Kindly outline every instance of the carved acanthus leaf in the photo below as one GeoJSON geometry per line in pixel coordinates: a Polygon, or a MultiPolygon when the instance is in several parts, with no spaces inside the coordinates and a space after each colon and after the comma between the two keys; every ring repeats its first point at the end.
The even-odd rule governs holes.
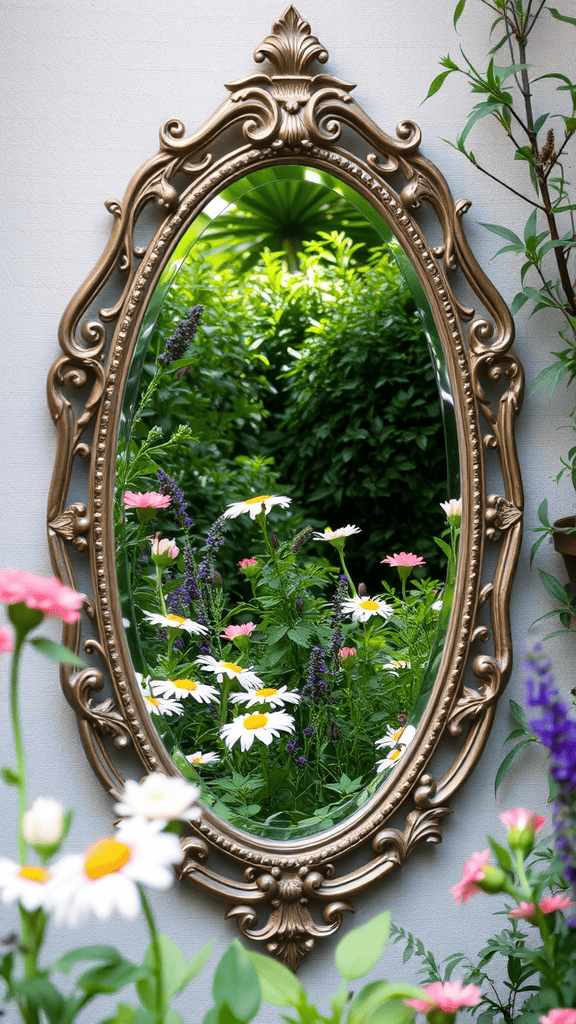
{"type": "Polygon", "coordinates": [[[490,495],[487,500],[486,520],[487,524],[487,535],[490,540],[497,541],[500,537],[503,531],[509,529],[517,523],[522,517],[522,511],[506,499],[497,495],[490,495]]]}
{"type": "Polygon", "coordinates": [[[76,502],[65,509],[48,524],[50,530],[57,534],[67,541],[72,543],[77,551],[83,551],[87,545],[87,540],[85,536],[90,526],[90,519],[86,514],[87,510],[84,504],[76,502]]]}

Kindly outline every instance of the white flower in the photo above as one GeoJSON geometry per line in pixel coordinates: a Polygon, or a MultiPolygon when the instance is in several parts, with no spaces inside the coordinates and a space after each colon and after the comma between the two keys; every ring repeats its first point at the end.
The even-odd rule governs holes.
{"type": "Polygon", "coordinates": [[[246,689],[262,687],[264,685],[262,680],[250,668],[246,669],[233,662],[222,661],[218,661],[210,655],[199,655],[196,660],[201,665],[202,670],[215,673],[219,683],[223,683],[224,675],[231,679],[235,679],[241,683],[246,689]]]}
{"type": "Polygon", "coordinates": [[[398,676],[398,669],[411,669],[411,662],[408,660],[392,660],[381,665],[382,670],[389,671],[392,675],[398,676]]]}
{"type": "Polygon", "coordinates": [[[172,715],[183,715],[183,709],[179,703],[172,699],[161,697],[156,697],[148,695],[143,695],[144,701],[150,714],[163,715],[169,716],[172,715]]]}
{"type": "Polygon", "coordinates": [[[378,598],[362,597],[357,596],[343,600],[342,607],[342,611],[346,614],[351,614],[355,621],[365,622],[375,615],[379,615],[387,619],[393,614],[393,608],[384,601],[378,598]]]}
{"type": "Polygon", "coordinates": [[[58,842],[62,833],[64,810],[62,805],[58,800],[51,798],[37,798],[32,806],[23,816],[23,832],[25,840],[31,845],[52,845],[58,842]]]}
{"type": "Polygon", "coordinates": [[[151,544],[151,552],[153,556],[161,556],[166,555],[172,559],[176,559],[180,550],[176,545],[174,539],[162,538],[155,536],[150,538],[151,544]]]}
{"type": "Polygon", "coordinates": [[[189,696],[193,698],[200,703],[205,703],[210,704],[215,700],[219,700],[219,691],[214,687],[204,683],[186,678],[178,678],[170,680],[155,680],[152,684],[153,694],[182,699],[189,696]]]}
{"type": "Polygon", "coordinates": [[[126,780],[122,801],[115,804],[115,811],[124,817],[139,816],[150,820],[161,819],[165,822],[176,820],[183,821],[198,820],[202,814],[196,805],[201,789],[182,778],[168,776],[160,772],[152,772],[140,783],[133,780],[126,780]]]}
{"type": "Polygon", "coordinates": [[[105,920],[115,909],[126,918],[135,918],[140,906],[137,882],[161,890],[169,889],[174,877],[172,866],[181,862],[183,853],[178,836],[163,832],[164,820],[144,821],[141,817],[123,821],[113,836],[106,837],[89,848],[84,854],[63,856],[53,867],[53,884],[50,901],[56,923],[73,927],[81,923],[92,913],[105,920]]]}
{"type": "Polygon", "coordinates": [[[415,727],[407,725],[396,729],[389,726],[385,736],[379,740],[375,744],[377,748],[392,748],[398,745],[406,747],[411,743],[415,735],[416,731],[415,727]]]}
{"type": "Polygon", "coordinates": [[[294,732],[294,717],[283,712],[273,712],[268,714],[259,713],[243,715],[235,718],[232,723],[223,726],[220,734],[229,749],[239,740],[242,752],[248,749],[252,746],[255,736],[268,746],[273,739],[279,736],[280,731],[294,732]]]}
{"type": "Polygon", "coordinates": [[[221,760],[220,755],[215,752],[210,752],[202,753],[200,750],[190,755],[185,755],[190,764],[194,765],[212,763],[216,763],[221,760]]]}
{"type": "Polygon", "coordinates": [[[440,503],[440,507],[448,518],[453,517],[462,517],[462,498],[455,499],[453,498],[448,501],[440,503]]]}
{"type": "Polygon", "coordinates": [[[36,866],[22,865],[6,858],[0,858],[0,888],[2,901],[6,903],[18,901],[25,910],[32,912],[41,907],[49,909],[52,878],[51,872],[43,868],[36,866]]]}
{"type": "Polygon", "coordinates": [[[251,689],[244,693],[231,694],[230,701],[234,703],[245,703],[247,707],[265,703],[271,704],[273,707],[282,706],[286,703],[290,703],[297,704],[300,700],[300,694],[293,691],[289,691],[285,685],[277,689],[264,687],[259,689],[251,689]]]}
{"type": "Polygon", "coordinates": [[[376,769],[377,773],[381,773],[398,763],[398,762],[404,755],[407,748],[406,746],[399,746],[390,752],[388,756],[380,761],[376,762],[376,769]]]}
{"type": "Polygon", "coordinates": [[[328,526],[323,532],[313,532],[313,538],[316,539],[330,542],[339,539],[345,538],[351,535],[360,533],[362,531],[357,527],[352,525],[348,525],[332,531],[328,526]]]}
{"type": "Polygon", "coordinates": [[[431,604],[430,609],[436,612],[440,612],[442,609],[443,602],[443,598],[441,598],[431,604]]]}
{"type": "Polygon", "coordinates": [[[189,619],[171,613],[164,615],[158,613],[144,612],[144,616],[151,624],[168,628],[187,631],[192,634],[205,634],[209,631],[207,627],[189,619]]]}
{"type": "Polygon", "coordinates": [[[270,511],[273,506],[279,506],[284,509],[288,507],[291,503],[292,499],[285,496],[260,495],[247,500],[230,504],[223,514],[227,518],[236,518],[241,514],[247,512],[253,521],[262,510],[263,505],[266,516],[270,511]]]}

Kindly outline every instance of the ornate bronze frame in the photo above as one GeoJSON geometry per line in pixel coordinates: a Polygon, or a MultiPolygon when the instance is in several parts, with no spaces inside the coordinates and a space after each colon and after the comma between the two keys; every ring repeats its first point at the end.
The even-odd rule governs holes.
{"type": "Polygon", "coordinates": [[[186,138],[183,123],[172,119],[160,129],[160,151],[133,176],[123,200],[105,203],[114,220],[110,241],[98,265],[67,308],[58,335],[63,353],[52,368],[48,390],[51,413],[58,429],[58,451],[49,500],[49,541],[54,570],[63,582],[76,588],[71,547],[90,561],[93,595],[85,598],[84,640],[81,624],[65,626],[64,643],[99,657],[100,667],[61,670],[64,693],[77,715],[85,751],[104,788],[117,799],[123,784],[117,753],[132,744],[146,770],[178,774],[152,725],[135,680],[123,630],[116,583],[111,508],[118,420],[132,351],[147,301],[174,246],[199,211],[226,185],[257,168],[283,163],[302,163],[325,170],[352,186],[377,209],[401,243],[426,293],[442,341],[453,391],[459,440],[464,514],[456,592],[441,664],[434,689],[410,752],[369,802],[341,824],[308,839],[279,843],[245,834],[207,811],[185,839],[182,877],[227,902],[244,935],[262,942],[294,969],[317,937],[335,932],[351,897],[404,861],[417,842],[441,842],[440,822],[449,811],[449,800],[474,767],[487,740],[497,701],[512,669],[508,601],[521,538],[522,490],[513,436],[514,419],[521,404],[524,375],[512,353],[513,323],[505,303],[477,264],[464,237],[461,218],[470,205],[465,199],[454,203],[442,174],[418,152],[422,133],[412,121],[402,121],[394,138],[382,132],[349,95],[354,86],[324,73],[308,74],[312,62],[326,63],[329,55],[291,5],[255,53],[255,60],[272,68],[226,84],[230,94],[203,127],[186,138]],[[452,766],[436,781],[429,762],[445,730],[461,740],[452,766]],[[432,248],[417,220],[423,200],[432,206],[442,233],[442,243],[432,248]],[[83,503],[69,498],[71,477],[80,456],[88,467],[89,495],[83,503]],[[243,868],[241,877],[226,877],[209,864],[212,847],[243,868]],[[459,302],[453,289],[464,278],[484,308],[479,316],[459,302]],[[118,280],[115,303],[82,322],[90,307],[96,308],[113,272],[118,280]],[[485,495],[484,457],[500,472],[502,495],[485,495]],[[335,862],[359,846],[367,855],[361,866],[340,874],[335,862]],[[491,573],[483,566],[485,541],[499,542],[491,573]],[[161,223],[153,229],[141,213],[154,201],[161,223]],[[410,800],[403,828],[391,827],[389,818],[410,800]],[[134,245],[136,223],[151,236],[146,246],[134,245]],[[96,704],[95,696],[109,680],[114,695],[96,704]],[[324,923],[315,922],[308,905],[319,904],[324,923]],[[478,654],[480,641],[489,649],[478,654]]]}

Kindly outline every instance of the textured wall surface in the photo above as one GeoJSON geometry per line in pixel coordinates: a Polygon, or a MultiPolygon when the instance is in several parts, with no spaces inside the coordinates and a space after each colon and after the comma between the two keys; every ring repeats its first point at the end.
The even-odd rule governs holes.
{"type": "MultiPolygon", "coordinates": [[[[103,251],[111,224],[103,200],[121,196],[131,175],[156,149],[158,125],[175,115],[191,130],[205,119],[224,97],[223,82],[252,72],[252,52],[281,12],[280,0],[214,0],[206,5],[192,0],[75,3],[70,0],[5,0],[3,13],[7,58],[4,69],[4,108],[2,296],[2,519],[0,563],[50,575],[45,535],[45,505],[55,452],[55,433],[45,401],[45,376],[58,353],[57,328],[62,311],[103,251]]],[[[527,213],[521,201],[482,175],[440,139],[454,139],[473,101],[455,76],[437,96],[421,106],[441,55],[462,45],[481,61],[486,51],[491,12],[474,0],[460,23],[461,39],[452,30],[452,0],[429,3],[356,0],[354,7],[340,0],[302,0],[301,12],[330,53],[329,72],[359,84],[354,96],[388,133],[406,116],[423,127],[423,153],[441,166],[455,196],[474,200],[466,219],[468,235],[480,261],[509,303],[518,289],[516,260],[508,255],[491,262],[500,242],[479,224],[499,221],[521,232],[527,213]]],[[[419,935],[439,958],[459,948],[473,953],[490,932],[494,900],[480,896],[464,907],[453,906],[448,887],[460,878],[463,859],[484,846],[486,830],[498,835],[497,811],[520,804],[543,810],[546,790],[543,759],[537,751],[522,758],[494,801],[493,783],[511,721],[504,696],[483,760],[454,803],[443,845],[419,850],[403,869],[356,900],[356,923],[387,907],[397,923],[419,935]]],[[[111,807],[84,758],[73,716],[60,692],[55,668],[28,652],[23,673],[22,697],[32,796],[53,794],[77,810],[67,849],[80,849],[110,829],[111,807]]],[[[569,438],[563,429],[571,405],[566,389],[560,388],[552,406],[541,392],[526,399],[517,434],[526,494],[526,525],[534,526],[538,504],[546,494],[557,517],[572,512],[573,497],[566,483],[557,489],[553,481],[569,438]]],[[[180,886],[152,900],[161,926],[190,954],[213,935],[220,953],[236,934],[236,925],[224,921],[222,906],[180,886]]],[[[527,530],[512,603],[516,663],[508,693],[522,701],[519,647],[543,634],[530,623],[548,609],[548,598],[528,560],[533,537],[527,530]]],[[[145,922],[115,918],[71,935],[55,928],[50,939],[55,951],[63,951],[71,942],[112,941],[137,957],[146,945],[145,922]]],[[[558,344],[553,325],[542,316],[518,316],[516,349],[526,368],[528,387],[558,344]]],[[[502,166],[520,191],[525,183],[523,165],[514,163],[494,124],[481,121],[474,133],[474,150],[490,168],[502,166]]],[[[337,981],[330,939],[301,967],[301,976],[323,1008],[337,981]]],[[[543,23],[537,50],[545,70],[559,70],[574,58],[569,36],[549,18],[543,23]]],[[[201,979],[177,1005],[187,1023],[199,1020],[210,1000],[209,984],[201,979]]],[[[562,637],[549,644],[562,685],[574,684],[572,643],[562,637]]],[[[385,975],[415,977],[396,947],[387,954],[385,975]]],[[[537,565],[552,572],[560,567],[552,547],[542,546],[537,565]]],[[[0,719],[2,763],[10,763],[10,742],[6,715],[0,719]]],[[[0,934],[13,928],[14,910],[2,905],[0,934]]],[[[14,852],[9,825],[1,833],[2,854],[14,852]]],[[[11,794],[4,788],[1,801],[10,822],[11,794]]],[[[276,1011],[264,1007],[258,1020],[277,1021],[276,1011]]],[[[57,639],[55,622],[44,630],[57,639]]]]}

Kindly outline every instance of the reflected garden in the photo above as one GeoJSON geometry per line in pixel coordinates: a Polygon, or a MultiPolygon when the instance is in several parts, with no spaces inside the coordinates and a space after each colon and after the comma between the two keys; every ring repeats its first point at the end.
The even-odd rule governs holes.
{"type": "Polygon", "coordinates": [[[289,179],[246,190],[211,217],[199,215],[166,268],[145,316],[126,389],[117,458],[115,522],[119,586],[127,637],[144,701],[177,767],[188,777],[201,776],[204,802],[233,823],[275,838],[303,835],[331,826],[363,803],[407,750],[434,679],[454,586],[461,510],[458,503],[440,505],[460,489],[452,477],[447,495],[445,447],[437,383],[422,320],[394,257],[394,245],[345,197],[306,179],[306,168],[290,167],[289,179]]]}

